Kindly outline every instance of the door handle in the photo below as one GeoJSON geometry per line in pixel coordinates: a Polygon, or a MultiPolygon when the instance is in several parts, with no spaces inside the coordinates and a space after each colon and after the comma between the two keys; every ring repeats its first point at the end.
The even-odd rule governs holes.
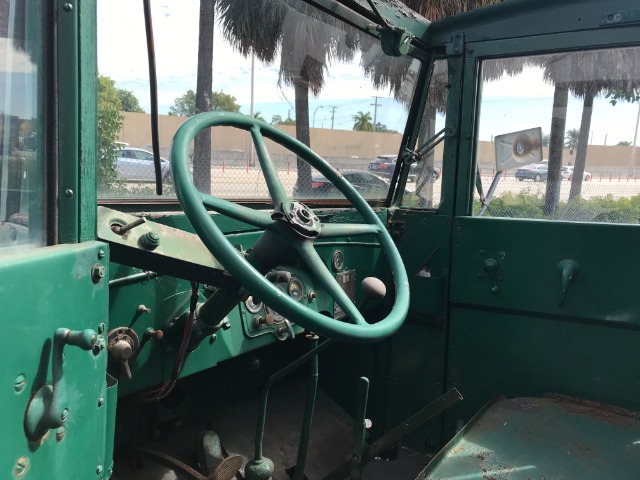
{"type": "Polygon", "coordinates": [[[578,264],[574,261],[569,259],[566,259],[561,261],[558,265],[558,269],[560,273],[561,277],[561,288],[560,299],[558,303],[558,307],[563,307],[565,303],[567,293],[570,285],[579,272],[578,264]]]}
{"type": "Polygon", "coordinates": [[[52,361],[52,371],[53,379],[52,384],[46,384],[39,389],[28,404],[24,422],[25,432],[28,438],[33,441],[37,441],[45,435],[49,429],[57,428],[63,425],[69,413],[68,408],[67,389],[63,369],[63,353],[65,345],[76,346],[84,350],[91,350],[98,340],[96,332],[90,329],[75,331],[65,328],[58,328],[54,335],[52,361]]]}
{"type": "Polygon", "coordinates": [[[500,290],[497,283],[498,281],[498,277],[499,263],[493,258],[488,258],[483,261],[483,269],[487,274],[492,285],[490,289],[491,293],[496,293],[500,290]]]}

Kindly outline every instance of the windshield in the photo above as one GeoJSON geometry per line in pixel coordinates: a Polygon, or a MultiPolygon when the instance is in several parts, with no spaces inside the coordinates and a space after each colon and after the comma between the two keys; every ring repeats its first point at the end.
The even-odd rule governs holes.
{"type": "MultiPolygon", "coordinates": [[[[165,197],[175,197],[169,161],[171,140],[177,128],[194,113],[209,110],[234,111],[260,119],[303,141],[337,169],[370,173],[369,164],[380,155],[397,156],[420,63],[408,57],[388,57],[383,54],[378,39],[353,28],[299,1],[217,1],[215,11],[197,1],[167,0],[152,6],[158,81],[160,148],[165,197]]],[[[142,2],[103,0],[98,1],[99,189],[100,198],[156,198],[151,143],[148,67],[142,2]]],[[[212,128],[210,142],[200,134],[188,155],[196,186],[203,192],[229,199],[271,201],[249,133],[229,127],[212,128]]],[[[315,188],[314,170],[286,149],[267,140],[267,146],[288,194],[296,198],[337,198],[341,195],[333,188],[315,188]]],[[[366,198],[384,199],[387,191],[379,186],[359,189],[366,198]]],[[[389,181],[393,173],[393,163],[383,172],[375,171],[376,176],[389,181]]]]}

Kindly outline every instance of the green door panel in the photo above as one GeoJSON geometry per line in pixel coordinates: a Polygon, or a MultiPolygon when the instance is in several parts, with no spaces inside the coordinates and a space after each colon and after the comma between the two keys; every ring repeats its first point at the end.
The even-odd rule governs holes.
{"type": "MultiPolygon", "coordinates": [[[[97,241],[75,245],[63,245],[0,255],[0,298],[4,328],[9,330],[0,358],[3,367],[0,371],[0,397],[5,414],[0,422],[3,440],[0,450],[0,478],[11,478],[20,473],[26,478],[42,479],[47,478],[83,479],[106,478],[110,475],[111,459],[106,456],[104,448],[114,440],[105,438],[107,417],[106,349],[101,348],[107,326],[108,284],[108,246],[97,241]],[[38,420],[38,407],[35,399],[26,416],[31,397],[40,392],[48,390],[54,379],[54,370],[62,371],[61,380],[57,382],[54,397],[61,399],[60,408],[65,408],[66,419],[52,428],[43,427],[44,435],[31,442],[25,434],[25,416],[38,420]],[[54,336],[59,328],[89,334],[97,345],[87,350],[72,345],[71,335],[62,351],[63,363],[59,365],[54,354],[54,336]]],[[[50,404],[44,400],[44,412],[55,411],[47,408],[50,404]]]]}
{"type": "Polygon", "coordinates": [[[612,404],[631,409],[640,409],[640,378],[637,367],[640,363],[640,330],[613,328],[606,324],[588,324],[578,320],[554,318],[461,307],[451,309],[447,388],[456,387],[466,399],[447,413],[446,431],[451,435],[460,421],[467,422],[488,401],[501,394],[509,397],[540,396],[548,392],[559,393],[612,404]]]}
{"type": "Polygon", "coordinates": [[[484,218],[457,218],[455,222],[452,259],[452,303],[463,304],[565,317],[577,317],[590,321],[604,322],[609,325],[640,326],[640,304],[637,300],[637,274],[640,270],[640,257],[632,254],[640,243],[640,229],[627,225],[595,224],[484,218]],[[561,306],[561,272],[558,265],[564,260],[572,260],[577,264],[578,274],[568,283],[563,306],[561,306]],[[488,258],[496,260],[498,267],[495,283],[483,267],[488,258]]]}

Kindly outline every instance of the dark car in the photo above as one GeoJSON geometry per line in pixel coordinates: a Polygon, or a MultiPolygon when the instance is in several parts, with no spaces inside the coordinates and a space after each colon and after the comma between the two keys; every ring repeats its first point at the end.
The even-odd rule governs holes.
{"type": "MultiPolygon", "coordinates": [[[[370,172],[380,176],[391,177],[395,170],[397,159],[397,155],[385,154],[387,155],[381,155],[377,157],[369,163],[368,168],[370,172]]],[[[410,165],[408,181],[415,181],[418,171],[418,166],[416,162],[410,165]]],[[[432,173],[432,182],[435,182],[440,176],[440,169],[434,166],[432,173]]]]}
{"type": "MultiPolygon", "coordinates": [[[[342,170],[340,172],[345,180],[346,180],[365,197],[383,197],[387,194],[390,184],[388,180],[379,176],[363,170],[342,170]]],[[[325,176],[320,173],[313,173],[311,186],[312,190],[308,197],[312,198],[332,196],[333,197],[343,196],[337,189],[325,176]]],[[[293,191],[293,198],[299,198],[299,192],[297,183],[293,191]]]]}
{"type": "Polygon", "coordinates": [[[536,182],[542,181],[546,181],[548,174],[548,166],[545,162],[524,167],[516,170],[515,177],[520,181],[527,179],[532,180],[536,182]]]}

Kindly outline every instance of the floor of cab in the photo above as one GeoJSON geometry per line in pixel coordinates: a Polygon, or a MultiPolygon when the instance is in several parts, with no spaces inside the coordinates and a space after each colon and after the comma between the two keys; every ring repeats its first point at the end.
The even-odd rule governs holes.
{"type": "MultiPolygon", "coordinates": [[[[145,444],[143,448],[167,454],[197,470],[199,469],[196,444],[201,432],[208,429],[215,431],[219,436],[226,451],[230,454],[242,454],[245,463],[253,457],[255,432],[258,406],[258,398],[254,397],[225,409],[211,413],[207,418],[196,424],[182,425],[169,435],[164,435],[145,444]]],[[[275,466],[273,480],[290,480],[286,470],[295,465],[306,397],[307,378],[301,377],[283,385],[274,387],[269,396],[263,447],[264,455],[272,460],[275,466]]],[[[319,388],[314,415],[304,476],[310,480],[320,480],[348,459],[352,451],[353,435],[353,420],[319,388]]],[[[431,458],[402,447],[396,460],[390,461],[376,459],[365,465],[362,476],[363,480],[415,479],[431,458]]],[[[121,462],[114,470],[113,480],[129,480],[147,478],[166,480],[194,479],[194,477],[166,467],[148,459],[121,462]]],[[[241,473],[236,479],[244,478],[241,473]]]]}

